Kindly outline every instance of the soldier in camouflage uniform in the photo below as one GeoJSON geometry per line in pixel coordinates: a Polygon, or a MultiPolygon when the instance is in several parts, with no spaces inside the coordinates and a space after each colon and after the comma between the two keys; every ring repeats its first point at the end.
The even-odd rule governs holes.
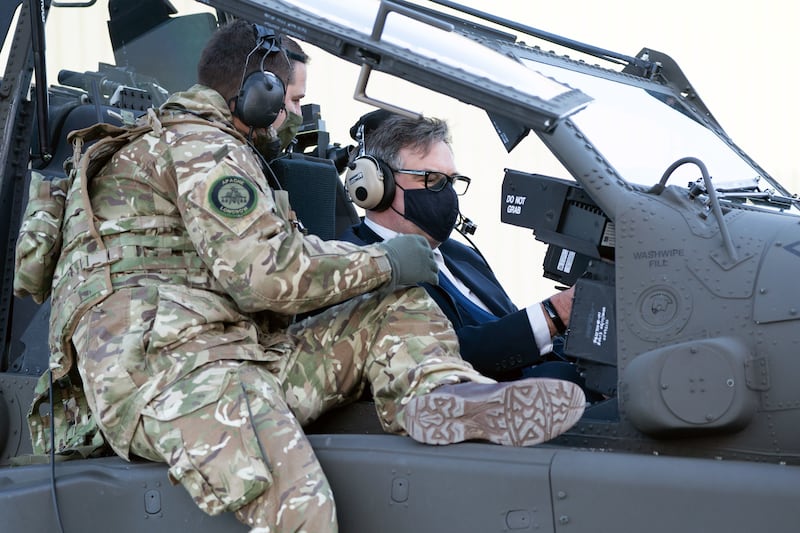
{"type": "MultiPolygon", "coordinates": [[[[331,532],[337,529],[333,494],[302,428],[325,411],[360,397],[369,384],[383,429],[437,445],[474,438],[525,446],[546,440],[569,428],[583,413],[582,391],[568,383],[548,380],[495,384],[459,358],[457,340],[449,322],[421,288],[412,287],[419,281],[436,282],[436,268],[429,248],[421,237],[407,236],[365,247],[306,236],[296,226],[284,191],[271,190],[254,147],[272,141],[284,113],[268,128],[253,128],[232,114],[243,73],[265,67],[279,74],[284,56],[257,46],[252,26],[238,21],[219,30],[205,48],[198,69],[200,84],[174,96],[158,111],[150,110],[137,127],[122,132],[105,127],[74,134],[77,159],[82,143],[100,137],[82,156],[67,195],[62,228],[63,243],[52,281],[51,366],[58,390],[84,388],[91,414],[74,401],[64,402],[70,415],[56,437],[59,449],[87,443],[94,436],[74,429],[93,422],[116,453],[125,458],[136,456],[169,464],[169,479],[184,486],[201,509],[210,514],[231,511],[254,532],[331,532]],[[293,315],[325,309],[298,323],[293,315]],[[460,417],[441,406],[461,408],[460,417]]],[[[46,426],[31,427],[42,451],[46,426]]]]}

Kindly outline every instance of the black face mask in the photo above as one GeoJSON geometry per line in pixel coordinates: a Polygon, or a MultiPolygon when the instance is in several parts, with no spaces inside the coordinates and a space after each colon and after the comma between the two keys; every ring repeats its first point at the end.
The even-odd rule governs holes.
{"type": "Polygon", "coordinates": [[[441,191],[432,191],[426,188],[418,189],[406,189],[398,185],[396,186],[404,191],[405,214],[399,213],[406,219],[415,224],[432,238],[440,243],[448,239],[457,221],[459,210],[458,196],[452,186],[448,183],[441,191]]]}

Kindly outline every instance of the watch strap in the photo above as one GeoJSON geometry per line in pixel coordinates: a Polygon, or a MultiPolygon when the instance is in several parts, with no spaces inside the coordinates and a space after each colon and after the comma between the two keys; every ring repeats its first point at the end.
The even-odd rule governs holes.
{"type": "Polygon", "coordinates": [[[541,303],[547,315],[553,323],[555,327],[558,334],[564,334],[566,331],[566,326],[558,314],[558,313],[549,297],[541,303]]]}

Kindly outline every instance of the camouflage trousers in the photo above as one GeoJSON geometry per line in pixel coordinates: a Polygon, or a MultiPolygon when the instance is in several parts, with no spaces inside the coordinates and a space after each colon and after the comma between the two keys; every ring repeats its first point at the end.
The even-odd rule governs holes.
{"type": "MultiPolygon", "coordinates": [[[[226,358],[204,364],[162,390],[129,422],[136,425],[130,445],[131,454],[168,463],[171,480],[182,484],[202,510],[210,514],[234,510],[238,519],[257,532],[297,532],[320,533],[338,531],[332,490],[301,427],[329,409],[360,398],[366,386],[371,387],[380,421],[386,431],[400,433],[399,409],[413,395],[426,393],[438,385],[463,381],[492,382],[474,371],[458,354],[457,339],[447,319],[422,289],[416,288],[381,297],[373,293],[340,304],[290,327],[287,333],[292,349],[276,360],[253,361],[254,337],[239,339],[220,347],[218,338],[193,339],[192,346],[203,340],[226,352],[226,358]],[[242,357],[231,356],[240,348],[242,357]]],[[[108,335],[100,323],[94,328],[80,328],[86,339],[108,335]]],[[[80,356],[90,360],[96,355],[78,350],[80,356]]],[[[172,358],[183,347],[170,346],[172,358]]]]}

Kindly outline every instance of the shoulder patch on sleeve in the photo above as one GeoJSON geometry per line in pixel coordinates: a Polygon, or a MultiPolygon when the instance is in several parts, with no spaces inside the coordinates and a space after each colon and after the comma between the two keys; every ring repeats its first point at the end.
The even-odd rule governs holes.
{"type": "Polygon", "coordinates": [[[208,201],[216,213],[227,218],[239,218],[247,216],[254,211],[258,202],[258,194],[253,185],[247,180],[240,176],[229,175],[219,177],[212,182],[208,190],[208,201]]]}

